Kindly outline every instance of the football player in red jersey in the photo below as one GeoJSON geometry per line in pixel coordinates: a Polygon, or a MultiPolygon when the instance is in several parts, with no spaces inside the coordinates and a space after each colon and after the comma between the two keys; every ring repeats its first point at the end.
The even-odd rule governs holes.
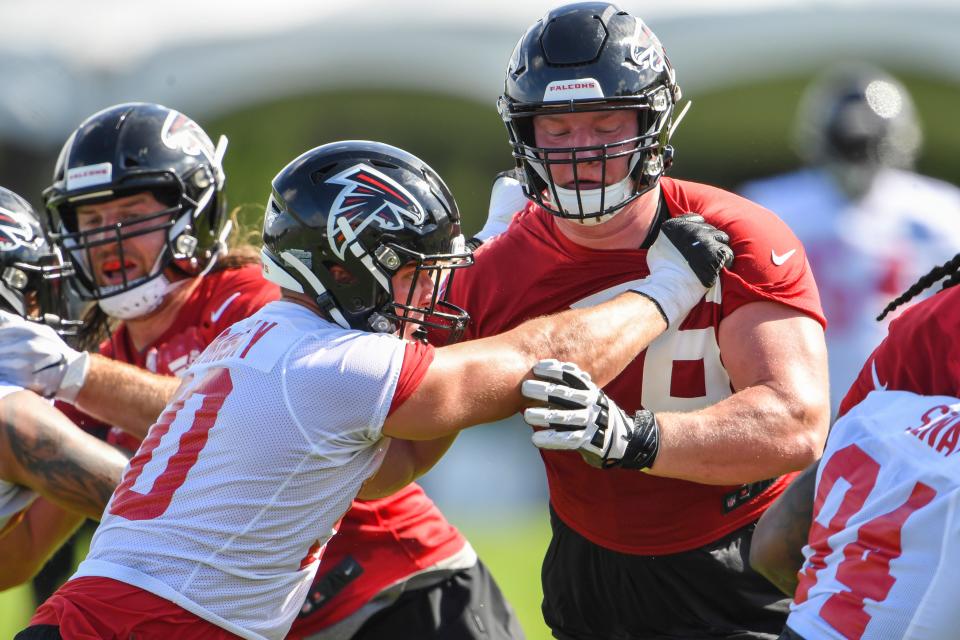
{"type": "MultiPolygon", "coordinates": [[[[0,590],[19,584],[30,578],[86,517],[99,519],[126,463],[126,458],[113,448],[80,430],[46,400],[0,376],[0,590]]],[[[64,294],[64,279],[69,272],[59,253],[48,244],[36,215],[28,203],[13,192],[0,188],[0,334],[18,334],[22,325],[54,335],[55,329],[68,334],[76,329],[76,323],[67,318],[64,294]]]]}
{"type": "MultiPolygon", "coordinates": [[[[789,623],[781,637],[790,640],[814,637],[808,629],[815,629],[816,637],[849,637],[845,622],[857,617],[859,637],[902,637],[907,627],[924,630],[920,637],[946,637],[955,633],[957,620],[950,617],[957,609],[952,606],[923,606],[892,591],[897,582],[906,583],[911,592],[935,593],[941,604],[956,602],[960,585],[941,582],[933,589],[928,588],[940,568],[956,564],[943,555],[925,556],[922,562],[911,561],[912,546],[925,545],[928,553],[943,554],[950,544],[899,534],[914,513],[897,522],[900,528],[887,528],[884,535],[875,536],[854,553],[854,546],[843,549],[843,557],[897,558],[897,569],[874,566],[869,582],[883,587],[880,592],[857,581],[850,571],[843,579],[841,566],[833,583],[816,575],[831,573],[826,563],[805,565],[804,545],[808,546],[812,562],[818,548],[830,551],[826,539],[851,525],[864,526],[855,513],[848,513],[842,523],[839,515],[812,527],[816,511],[824,510],[824,497],[814,495],[839,475],[852,485],[863,479],[855,474],[843,473],[817,462],[806,469],[759,520],[749,561],[785,593],[798,596],[789,623]],[[858,603],[859,613],[846,611],[840,619],[821,607],[822,602],[810,597],[812,585],[843,593],[843,603],[858,603]],[[880,609],[866,610],[862,594],[865,589],[880,609]],[[798,587],[805,580],[803,594],[798,587]],[[907,576],[898,581],[898,572],[907,576]]],[[[843,420],[877,391],[907,391],[920,396],[960,397],[960,335],[956,330],[960,317],[960,269],[960,253],[944,264],[934,268],[886,307],[878,320],[936,283],[943,281],[940,291],[903,312],[890,325],[888,335],[867,360],[840,406],[840,416],[831,433],[838,433],[848,422],[843,420]]],[[[899,425],[902,434],[916,435],[941,455],[950,456],[955,449],[958,429],[950,412],[935,410],[913,423],[899,425]]],[[[916,463],[920,454],[908,445],[891,449],[881,469],[890,469],[904,482],[921,481],[923,466],[916,463]]],[[[954,524],[925,515],[923,527],[928,537],[954,524]]],[[[863,502],[890,498],[883,486],[858,495],[863,502]]],[[[896,414],[885,406],[874,419],[885,424],[896,414]]],[[[902,504],[903,493],[899,504],[888,503],[886,520],[891,523],[892,509],[902,504]]],[[[953,542],[957,534],[945,529],[953,542]]],[[[946,476],[950,473],[937,468],[936,473],[946,476]]],[[[833,540],[851,542],[842,535],[833,540]]],[[[826,454],[832,454],[832,437],[826,454]]],[[[926,514],[935,510],[924,505],[926,514]]]]}
{"type": "Polygon", "coordinates": [[[770,212],[742,198],[714,187],[664,177],[674,155],[669,139],[680,118],[673,112],[681,94],[673,68],[657,38],[640,19],[606,2],[570,4],[551,10],[520,39],[510,60],[499,108],[512,144],[517,176],[529,201],[505,230],[477,250],[476,265],[454,281],[450,299],[472,315],[467,339],[495,335],[543,314],[600,303],[647,275],[648,249],[665,222],[691,210],[729,234],[737,260],[706,296],[601,391],[573,368],[548,363],[538,368],[545,384],[526,385],[531,398],[567,396],[564,405],[527,413],[536,433],[548,477],[553,537],[542,568],[544,618],[557,638],[662,637],[774,638],[782,628],[789,601],[743,562],[755,521],[797,472],[819,457],[826,436],[829,414],[823,315],[803,247],[787,227],[770,212]]]}
{"type": "Polygon", "coordinates": [[[197,124],[179,112],[156,104],[131,103],[113,106],[88,117],[67,140],[56,164],[53,184],[44,193],[52,236],[73,265],[76,288],[83,299],[95,301],[85,323],[86,341],[98,345],[98,354],[76,351],[59,342],[40,340],[14,342],[0,338],[0,353],[36,359],[37,367],[2,372],[46,397],[56,397],[75,406],[80,425],[96,421],[113,427],[115,438],[133,450],[180,383],[176,376],[221,330],[279,296],[277,288],[262,279],[255,253],[230,255],[225,244],[232,224],[226,219],[222,159],[226,144],[224,137],[217,148],[197,124]],[[124,431],[138,439],[127,440],[124,431]]]}
{"type": "Polygon", "coordinates": [[[59,408],[77,424],[94,433],[109,433],[109,440],[132,452],[180,382],[176,376],[221,330],[279,295],[275,286],[263,280],[255,251],[237,248],[224,252],[227,228],[221,162],[224,144],[215,149],[207,135],[189,118],[164,106],[138,103],[110,107],[86,119],[68,139],[56,163],[53,184],[44,194],[50,229],[63,254],[74,265],[74,283],[81,297],[96,302],[87,314],[84,330],[75,345],[98,353],[71,348],[51,333],[24,338],[0,335],[0,375],[48,397],[57,396],[59,408]],[[33,366],[12,366],[20,358],[34,362],[33,366]]]}
{"type": "MultiPolygon", "coordinates": [[[[264,221],[264,274],[283,288],[283,297],[224,331],[191,365],[175,401],[169,404],[134,457],[75,576],[37,611],[31,627],[18,638],[155,635],[175,630],[180,638],[282,638],[293,622],[315,574],[323,548],[357,493],[373,498],[391,493],[430,467],[462,427],[509,416],[523,405],[520,386],[539,357],[548,355],[587,362],[598,380],[608,381],[641,349],[687,312],[712,285],[731,255],[725,235],[696,215],[667,220],[649,252],[650,274],[605,304],[533,320],[501,336],[436,349],[415,338],[424,326],[458,337],[469,317],[446,299],[440,283],[473,261],[460,232],[458,206],[438,175],[422,161],[401,150],[374,142],[347,141],[316,148],[295,159],[275,178],[264,221]]],[[[373,635],[407,636],[410,627],[374,628],[373,635]]]]}

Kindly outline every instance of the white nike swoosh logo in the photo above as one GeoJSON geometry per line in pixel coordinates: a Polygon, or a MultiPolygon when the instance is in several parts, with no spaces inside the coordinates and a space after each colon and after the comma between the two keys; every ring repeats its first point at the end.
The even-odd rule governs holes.
{"type": "Polygon", "coordinates": [[[874,359],[872,363],[872,370],[871,372],[874,385],[874,389],[886,390],[887,386],[886,384],[881,382],[879,376],[876,365],[876,360],[874,359]]]}
{"type": "Polygon", "coordinates": [[[226,299],[222,305],[211,314],[210,318],[212,323],[216,323],[220,318],[229,305],[240,295],[240,292],[236,292],[226,299]]]}
{"type": "Polygon", "coordinates": [[[778,255],[775,250],[771,250],[771,258],[773,263],[777,266],[781,266],[795,253],[796,249],[792,249],[782,255],[778,255]]]}

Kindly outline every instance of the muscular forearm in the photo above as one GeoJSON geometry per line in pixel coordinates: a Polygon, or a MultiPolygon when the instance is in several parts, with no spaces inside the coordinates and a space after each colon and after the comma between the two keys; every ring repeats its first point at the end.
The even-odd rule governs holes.
{"type": "Polygon", "coordinates": [[[754,482],[805,468],[821,455],[826,432],[825,406],[819,400],[799,398],[791,391],[780,390],[766,385],[758,385],[743,390],[712,406],[699,411],[687,413],[656,413],[660,428],[660,452],[649,473],[706,484],[732,485],[754,482]]]}
{"type": "Polygon", "coordinates": [[[8,533],[0,538],[0,591],[22,584],[35,575],[54,551],[59,548],[80,525],[85,520],[82,515],[67,511],[39,497],[28,509],[23,520],[8,533]]]}
{"type": "Polygon", "coordinates": [[[743,306],[722,321],[718,333],[718,342],[724,365],[735,393],[714,405],[689,413],[656,412],[661,434],[659,455],[651,470],[653,474],[710,484],[739,484],[757,481],[805,468],[820,456],[829,425],[829,399],[826,352],[821,325],[813,319],[788,307],[773,302],[755,302],[743,306]]]}
{"type": "Polygon", "coordinates": [[[140,439],[144,438],[148,430],[173,396],[180,383],[179,378],[154,374],[134,366],[93,354],[90,360],[90,367],[83,385],[76,399],[76,406],[86,413],[110,425],[115,426],[140,439]]]}
{"type": "Polygon", "coordinates": [[[495,406],[498,398],[506,398],[509,408],[483,421],[504,418],[530,403],[522,398],[519,391],[522,381],[530,377],[532,366],[542,359],[549,358],[578,363],[601,388],[613,379],[666,328],[666,324],[655,304],[649,298],[633,293],[625,293],[610,301],[592,308],[567,311],[556,315],[534,319],[504,334],[472,343],[473,347],[483,350],[489,348],[504,355],[496,361],[488,357],[477,365],[478,372],[487,366],[493,369],[491,373],[480,378],[488,387],[481,402],[495,406]]]}
{"type": "Polygon", "coordinates": [[[116,449],[80,430],[62,414],[31,392],[23,391],[5,398],[0,410],[0,461],[5,479],[30,488],[64,508],[98,520],[118,483],[127,459],[116,449]]]}
{"type": "Polygon", "coordinates": [[[792,596],[797,587],[799,571],[803,563],[802,547],[806,544],[813,516],[814,489],[818,464],[815,463],[802,473],[767,510],[759,521],[752,537],[749,561],[754,570],[762,574],[788,596],[792,596]]]}
{"type": "Polygon", "coordinates": [[[610,382],[654,340],[668,328],[663,316],[656,304],[645,296],[628,292],[595,307],[567,311],[557,315],[533,320],[504,335],[513,342],[529,363],[525,377],[529,377],[529,368],[539,359],[550,358],[577,363],[591,374],[592,379],[601,387],[610,382]]]}
{"type": "Polygon", "coordinates": [[[402,406],[385,424],[384,434],[405,439],[426,440],[447,436],[467,426],[500,420],[517,412],[530,403],[522,397],[520,390],[523,380],[530,378],[533,366],[540,360],[546,358],[577,362],[602,385],[613,379],[651,342],[665,330],[666,324],[655,303],[640,294],[628,292],[600,305],[531,320],[508,332],[492,337],[450,346],[438,350],[427,376],[416,394],[402,406]],[[430,415],[431,421],[423,421],[423,415],[430,415]]]}

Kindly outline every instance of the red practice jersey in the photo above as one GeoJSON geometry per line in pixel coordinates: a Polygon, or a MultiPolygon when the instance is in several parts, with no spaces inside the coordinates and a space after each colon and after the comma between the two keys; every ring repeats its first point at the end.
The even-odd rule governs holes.
{"type": "Polygon", "coordinates": [[[902,390],[927,395],[960,396],[960,333],[957,329],[960,324],[960,286],[954,286],[920,302],[905,311],[891,323],[888,335],[870,356],[840,406],[841,415],[863,400],[869,392],[875,389],[902,390]]]}
{"type": "Polygon", "coordinates": [[[103,343],[99,352],[105,356],[140,367],[159,374],[176,375],[183,372],[196,358],[221,332],[235,323],[250,316],[268,302],[279,299],[279,288],[263,278],[258,263],[244,267],[215,271],[203,277],[168,329],[151,344],[139,351],[131,343],[125,324],[121,325],[111,338],[103,343]]]}
{"type": "MultiPolygon", "coordinates": [[[[733,393],[716,338],[721,321],[747,303],[769,300],[797,310],[825,325],[815,284],[803,248],[787,226],[767,210],[733,194],[709,186],[664,178],[660,182],[670,217],[694,211],[729,235],[736,256],[732,270],[723,272],[718,283],[676,328],[670,328],[604,389],[624,410],[691,411],[712,405],[733,393]]],[[[674,553],[699,547],[756,519],[789,482],[783,477],[757,496],[741,502],[738,487],[706,485],[648,475],[631,470],[597,470],[585,464],[576,452],[542,451],[553,509],[568,526],[598,545],[620,552],[647,555],[674,553]]],[[[484,337],[502,333],[533,317],[609,300],[649,274],[645,249],[593,251],[570,242],[556,227],[555,218],[532,203],[516,217],[508,230],[479,248],[475,266],[455,278],[450,299],[471,314],[468,338],[484,337]]]]}

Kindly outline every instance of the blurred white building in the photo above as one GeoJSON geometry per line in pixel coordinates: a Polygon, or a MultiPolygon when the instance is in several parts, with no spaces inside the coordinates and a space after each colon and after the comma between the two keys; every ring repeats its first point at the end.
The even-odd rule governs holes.
{"type": "MultiPolygon", "coordinates": [[[[436,0],[368,0],[362,3],[327,3],[308,0],[274,0],[268,3],[176,0],[155,3],[103,0],[81,3],[64,0],[5,0],[0,5],[0,79],[0,137],[26,145],[57,146],[82,118],[105,106],[130,99],[174,104],[199,118],[230,111],[239,106],[289,94],[321,90],[376,87],[435,90],[491,103],[500,90],[509,54],[526,27],[556,3],[539,0],[490,0],[480,3],[443,3],[436,0]]],[[[838,56],[860,56],[897,69],[913,68],[960,81],[960,4],[952,0],[733,0],[720,3],[704,0],[622,1],[621,7],[643,17],[662,39],[688,93],[784,73],[814,70],[838,56]]]]}

